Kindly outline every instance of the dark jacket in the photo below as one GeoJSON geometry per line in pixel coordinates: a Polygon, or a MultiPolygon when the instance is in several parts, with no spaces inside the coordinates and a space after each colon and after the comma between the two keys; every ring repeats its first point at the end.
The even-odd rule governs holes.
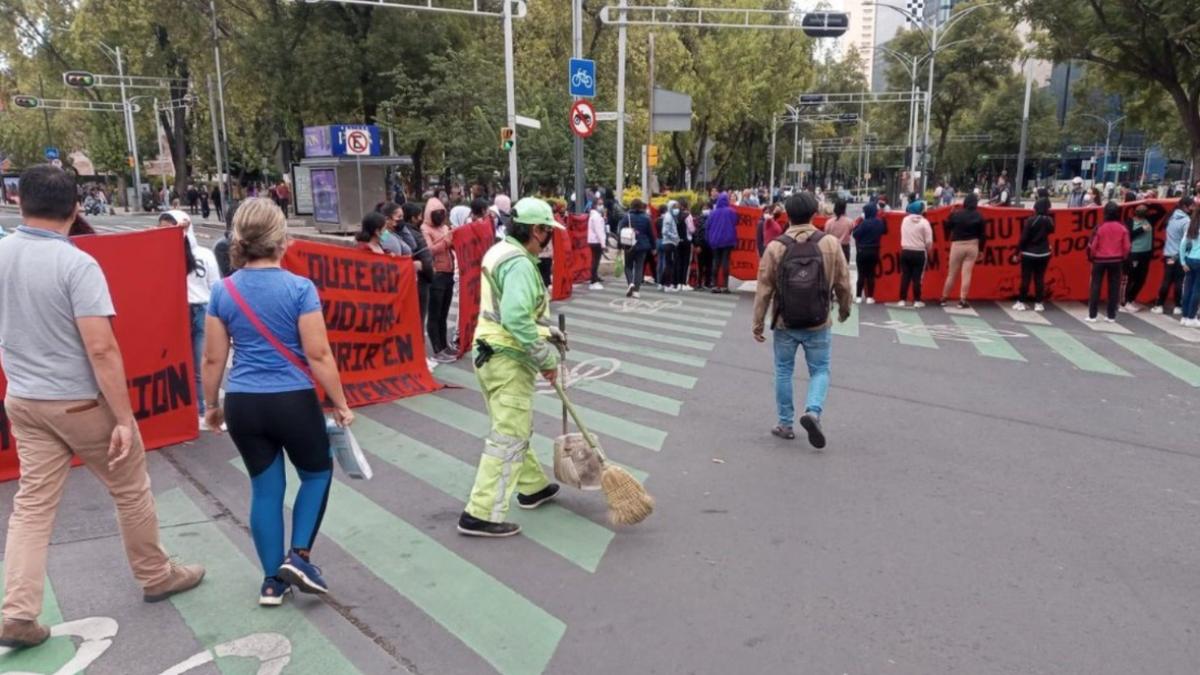
{"type": "Polygon", "coordinates": [[[1027,219],[1023,225],[1018,248],[1023,254],[1029,254],[1033,256],[1042,256],[1047,255],[1051,252],[1049,238],[1055,229],[1054,220],[1048,215],[1037,214],[1027,219]]]}
{"type": "Polygon", "coordinates": [[[708,245],[715,249],[732,247],[736,245],[737,241],[736,227],[738,219],[737,213],[729,204],[729,197],[727,193],[722,192],[718,197],[714,208],[710,214],[707,223],[706,233],[708,245]]]}
{"type": "Polygon", "coordinates": [[[230,256],[231,234],[226,234],[214,245],[213,250],[219,269],[222,278],[228,278],[233,272],[230,256]]]}
{"type": "Polygon", "coordinates": [[[953,212],[947,220],[945,226],[947,237],[951,242],[977,240],[981,250],[984,246],[986,238],[984,218],[977,209],[962,208],[953,212]]]}
{"type": "Polygon", "coordinates": [[[855,240],[857,249],[880,249],[882,237],[887,233],[887,227],[885,221],[877,217],[877,207],[869,202],[863,209],[863,220],[854,228],[852,235],[855,240]]]}
{"type": "Polygon", "coordinates": [[[404,223],[402,227],[397,228],[397,233],[410,247],[413,252],[413,258],[422,263],[422,268],[418,275],[418,279],[423,282],[431,282],[434,275],[432,253],[418,225],[404,223]]]}
{"type": "Polygon", "coordinates": [[[631,227],[635,230],[636,236],[636,242],[633,248],[634,251],[643,252],[647,252],[653,250],[656,246],[656,242],[651,222],[645,211],[639,210],[630,210],[626,214],[623,220],[628,222],[631,227]]]}

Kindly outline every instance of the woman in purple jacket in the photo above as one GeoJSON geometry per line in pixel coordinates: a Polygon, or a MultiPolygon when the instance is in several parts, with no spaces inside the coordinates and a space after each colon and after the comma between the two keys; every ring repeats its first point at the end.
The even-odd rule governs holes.
{"type": "Polygon", "coordinates": [[[729,204],[728,192],[722,192],[717,197],[716,204],[707,221],[707,241],[713,252],[713,293],[731,293],[728,286],[732,251],[737,242],[736,227],[738,217],[736,212],[729,204]]]}

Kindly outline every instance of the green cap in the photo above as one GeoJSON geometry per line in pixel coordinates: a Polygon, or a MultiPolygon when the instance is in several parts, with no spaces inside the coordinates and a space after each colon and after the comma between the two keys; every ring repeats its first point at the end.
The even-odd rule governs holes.
{"type": "Polygon", "coordinates": [[[553,211],[549,204],[541,199],[527,197],[519,200],[512,208],[512,215],[514,222],[532,225],[549,226],[565,230],[565,226],[557,221],[553,215],[553,211]]]}

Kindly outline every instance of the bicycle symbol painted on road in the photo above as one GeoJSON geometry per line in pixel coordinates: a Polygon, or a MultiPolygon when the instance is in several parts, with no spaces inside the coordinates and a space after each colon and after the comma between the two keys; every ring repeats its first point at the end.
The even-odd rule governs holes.
{"type": "Polygon", "coordinates": [[[571,80],[572,86],[577,87],[591,88],[593,83],[593,78],[586,69],[580,68],[572,75],[571,80]]]}
{"type": "MultiPolygon", "coordinates": [[[[620,360],[608,357],[598,357],[582,361],[567,370],[563,378],[563,387],[568,389],[579,383],[606,378],[620,369],[620,360]]],[[[539,378],[536,386],[538,394],[556,395],[556,391],[549,382],[539,378]]]]}
{"type": "Polygon", "coordinates": [[[683,306],[682,301],[677,299],[649,300],[643,300],[631,298],[615,298],[609,302],[610,307],[621,313],[652,315],[662,310],[677,309],[683,306]]]}
{"type": "Polygon", "coordinates": [[[898,334],[904,334],[917,337],[924,337],[972,343],[989,343],[998,340],[1029,337],[1025,334],[1013,331],[990,328],[977,328],[949,324],[935,325],[911,324],[901,321],[892,320],[881,323],[863,322],[860,325],[895,331],[898,334]]]}

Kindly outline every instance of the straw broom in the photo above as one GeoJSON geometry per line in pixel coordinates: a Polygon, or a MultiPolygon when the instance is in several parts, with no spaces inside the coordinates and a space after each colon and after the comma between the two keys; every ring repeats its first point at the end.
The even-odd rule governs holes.
{"type": "Polygon", "coordinates": [[[621,467],[609,462],[593,435],[588,431],[574,407],[570,402],[559,379],[554,384],[556,390],[563,403],[591,450],[597,453],[602,463],[601,485],[609,505],[609,521],[615,525],[631,525],[641,522],[653,512],[654,500],[634,476],[621,467]]]}

